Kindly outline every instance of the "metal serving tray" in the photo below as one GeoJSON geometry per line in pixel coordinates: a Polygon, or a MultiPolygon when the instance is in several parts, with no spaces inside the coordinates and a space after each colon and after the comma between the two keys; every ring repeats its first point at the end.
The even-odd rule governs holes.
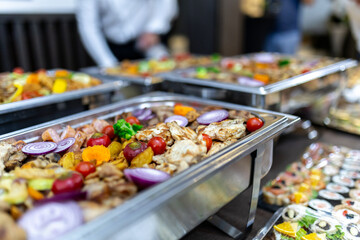
{"type": "Polygon", "coordinates": [[[53,94],[46,96],[29,99],[15,102],[12,103],[0,104],[0,115],[7,113],[20,111],[46,105],[77,99],[87,96],[95,95],[112,92],[122,88],[127,85],[120,81],[102,81],[104,82],[97,86],[71,91],[65,92],[61,94],[53,94]]]}
{"type": "Polygon", "coordinates": [[[102,80],[102,83],[96,86],[72,91],[65,92],[61,94],[53,94],[46,96],[4,104],[0,104],[0,134],[30,126],[79,112],[95,107],[111,103],[114,96],[122,95],[120,89],[125,88],[128,84],[121,81],[110,81],[102,80]]]}
{"type": "Polygon", "coordinates": [[[264,126],[256,132],[250,134],[203,161],[180,173],[163,183],[141,192],[131,199],[94,220],[81,226],[60,239],[68,239],[177,239],[181,237],[206,219],[233,237],[239,237],[243,236],[241,231],[214,214],[236,196],[251,186],[252,190],[248,213],[240,213],[240,216],[247,217],[246,229],[253,224],[259,193],[261,174],[265,174],[271,166],[272,148],[273,139],[287,128],[297,122],[299,118],[294,116],[227,103],[180,95],[155,92],[92,110],[42,124],[0,136],[0,141],[9,139],[22,140],[29,142],[37,140],[45,129],[51,127],[59,131],[69,124],[74,128],[90,122],[94,118],[108,119],[124,111],[131,111],[136,108],[169,105],[179,102],[190,105],[202,107],[210,105],[233,109],[250,111],[264,119],[264,126]],[[265,165],[265,169],[261,169],[265,165]]]}
{"type": "MultiPolygon", "coordinates": [[[[194,71],[195,68],[191,68],[172,71],[172,72],[158,74],[167,81],[172,83],[193,85],[222,90],[227,90],[235,92],[250,94],[251,96],[251,106],[266,108],[265,96],[291,88],[328,75],[334,73],[344,71],[357,65],[357,61],[352,59],[344,59],[346,60],[341,60],[325,67],[321,68],[296,76],[287,79],[263,86],[259,87],[253,87],[245,86],[237,84],[220,82],[216,80],[206,79],[201,79],[186,77],[183,76],[183,74],[190,71],[194,71]]],[[[248,56],[250,57],[254,54],[248,54],[240,56],[230,57],[228,58],[244,57],[248,56]]],[[[279,55],[277,56],[292,57],[287,55],[279,55]]]]}

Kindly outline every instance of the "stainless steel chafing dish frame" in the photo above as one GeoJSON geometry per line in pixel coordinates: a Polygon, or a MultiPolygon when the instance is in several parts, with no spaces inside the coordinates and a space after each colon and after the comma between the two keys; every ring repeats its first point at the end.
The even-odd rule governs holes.
{"type": "MultiPolygon", "coordinates": [[[[310,72],[302,74],[267,85],[259,87],[251,87],[238,84],[228,83],[224,83],[216,80],[206,79],[202,79],[187,77],[183,77],[182,74],[189,71],[194,71],[195,68],[181,69],[159,74],[159,76],[163,78],[165,82],[178,83],[201,86],[208,88],[213,88],[221,90],[230,90],[230,91],[246,93],[251,95],[251,106],[265,109],[267,108],[265,99],[267,95],[285,90],[311,81],[337,72],[343,72],[347,69],[357,66],[357,61],[352,59],[344,59],[324,67],[310,71],[310,72]]],[[[247,54],[229,57],[227,58],[251,57],[257,53],[253,53],[251,54],[247,54]]],[[[289,57],[296,58],[296,56],[276,54],[277,53],[270,53],[277,56],[284,57],[289,57]]],[[[314,56],[315,59],[320,57],[314,56]]]]}
{"type": "Polygon", "coordinates": [[[272,148],[273,139],[288,127],[298,122],[300,118],[289,115],[232,104],[180,95],[155,92],[92,110],[70,116],[6,134],[0,136],[0,140],[21,139],[29,142],[38,140],[44,130],[51,127],[60,132],[68,124],[75,127],[88,123],[94,118],[107,119],[125,111],[130,111],[139,108],[161,105],[172,105],[177,102],[202,106],[212,105],[230,109],[243,110],[249,111],[264,119],[264,126],[259,130],[248,135],[217,153],[174,176],[167,181],[142,192],[123,204],[107,212],[94,220],[79,227],[65,235],[60,239],[176,239],[181,237],[206,219],[234,238],[243,237],[244,233],[218,216],[214,214],[236,196],[251,186],[252,191],[245,229],[253,225],[258,199],[262,169],[262,162],[271,161],[272,154],[267,154],[272,148]]]}

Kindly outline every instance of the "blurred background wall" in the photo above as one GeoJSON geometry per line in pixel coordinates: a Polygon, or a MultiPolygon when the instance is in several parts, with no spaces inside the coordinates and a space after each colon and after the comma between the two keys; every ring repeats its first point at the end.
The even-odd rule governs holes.
{"type": "MultiPolygon", "coordinates": [[[[26,70],[35,70],[41,68],[60,68],[77,69],[94,64],[83,48],[78,35],[74,14],[77,0],[0,0],[0,72],[12,70],[16,66],[22,67],[26,70]]],[[[224,55],[233,55],[250,52],[262,51],[265,37],[271,27],[272,23],[272,18],[253,18],[243,15],[239,8],[241,0],[179,0],[179,17],[174,21],[172,29],[168,37],[169,41],[175,36],[177,46],[183,44],[184,49],[193,53],[206,54],[217,52],[224,55]]],[[[331,23],[340,23],[341,28],[329,27],[334,15],[331,4],[334,1],[324,0],[315,0],[313,5],[302,8],[301,13],[301,24],[304,35],[301,51],[306,54],[323,54],[339,56],[352,57],[354,46],[346,21],[340,20],[331,23]]]]}

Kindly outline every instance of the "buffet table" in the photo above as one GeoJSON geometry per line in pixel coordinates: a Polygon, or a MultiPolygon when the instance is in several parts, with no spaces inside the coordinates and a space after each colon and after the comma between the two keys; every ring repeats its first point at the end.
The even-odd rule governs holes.
{"type": "MultiPolygon", "coordinates": [[[[274,147],[274,152],[273,165],[269,173],[262,179],[261,184],[262,186],[272,179],[274,179],[279,173],[285,169],[287,165],[299,159],[302,154],[305,150],[313,141],[309,140],[300,133],[296,132],[282,136],[274,147]]],[[[360,147],[359,137],[354,135],[341,132],[323,127],[317,127],[319,134],[318,142],[323,142],[338,145],[346,146],[350,148],[359,149],[360,147]]],[[[250,193],[250,191],[248,190],[236,198],[230,203],[220,210],[219,215],[230,222],[234,225],[242,225],[245,220],[241,217],[246,209],[245,201],[250,193]]],[[[183,240],[210,239],[232,239],[221,231],[219,230],[208,222],[204,222],[184,237],[183,240]]],[[[245,239],[252,239],[271,217],[273,213],[257,207],[255,222],[251,230],[245,239]]]]}

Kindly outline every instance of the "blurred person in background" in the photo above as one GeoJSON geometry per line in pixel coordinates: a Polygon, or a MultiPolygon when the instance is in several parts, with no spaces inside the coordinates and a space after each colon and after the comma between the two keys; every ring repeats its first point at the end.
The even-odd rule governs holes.
{"type": "Polygon", "coordinates": [[[83,43],[88,52],[99,66],[114,66],[118,62],[125,59],[154,58],[159,58],[168,55],[167,49],[161,42],[161,35],[166,34],[170,29],[172,19],[177,15],[178,8],[176,0],[78,0],[76,14],[79,32],[83,43]]]}
{"type": "Polygon", "coordinates": [[[345,7],[347,12],[351,27],[352,33],[356,42],[357,53],[357,57],[359,61],[360,59],[360,0],[344,0],[345,7]]]}
{"type": "Polygon", "coordinates": [[[305,4],[312,4],[314,0],[279,0],[271,2],[277,2],[278,8],[277,14],[275,20],[274,28],[270,34],[266,38],[265,43],[264,50],[268,52],[277,52],[287,54],[295,54],[300,44],[301,40],[301,33],[299,23],[299,14],[300,6],[301,2],[305,4]]]}

